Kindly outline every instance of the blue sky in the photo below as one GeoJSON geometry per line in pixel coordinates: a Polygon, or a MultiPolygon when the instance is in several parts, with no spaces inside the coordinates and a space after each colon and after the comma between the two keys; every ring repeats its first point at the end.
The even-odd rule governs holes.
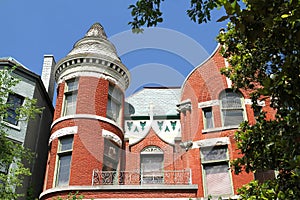
{"type": "MultiPolygon", "coordinates": [[[[52,54],[57,62],[65,56],[72,48],[74,43],[82,37],[93,23],[100,22],[103,26],[108,37],[119,41],[115,45],[119,53],[119,46],[125,45],[130,46],[134,43],[138,43],[141,41],[133,42],[126,39],[122,40],[122,37],[116,37],[125,32],[127,36],[133,34],[129,37],[144,37],[129,32],[130,28],[128,23],[131,19],[130,12],[127,8],[129,4],[134,3],[134,1],[124,0],[88,0],[84,1],[74,0],[54,0],[50,1],[32,0],[25,1],[19,0],[0,0],[0,5],[1,9],[0,16],[1,23],[0,52],[0,57],[12,56],[13,57],[35,73],[41,74],[44,54],[52,54]]],[[[154,40],[160,44],[170,38],[175,40],[170,40],[168,47],[164,48],[157,46],[134,49],[131,46],[128,51],[124,53],[120,56],[124,64],[131,70],[139,66],[145,66],[154,63],[154,66],[162,66],[174,69],[178,73],[185,77],[195,67],[192,65],[199,65],[216,48],[217,44],[215,38],[221,28],[225,27],[225,23],[216,23],[217,19],[223,15],[222,11],[218,11],[214,12],[212,21],[207,24],[199,25],[191,21],[185,13],[187,8],[189,8],[189,0],[166,0],[162,8],[164,12],[164,22],[158,26],[161,29],[151,29],[149,33],[151,35],[149,40],[154,40]],[[169,48],[180,48],[187,44],[186,39],[193,40],[202,47],[204,51],[199,53],[199,60],[189,61],[182,52],[195,53],[193,48],[183,47],[181,53],[177,51],[173,51],[169,48]],[[164,36],[160,37],[161,32],[173,35],[169,37],[164,36]]]]}

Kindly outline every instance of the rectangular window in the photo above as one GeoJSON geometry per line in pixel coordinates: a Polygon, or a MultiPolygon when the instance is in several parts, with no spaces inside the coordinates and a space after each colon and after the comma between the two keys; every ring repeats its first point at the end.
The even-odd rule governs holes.
{"type": "Polygon", "coordinates": [[[122,91],[113,85],[110,84],[109,87],[108,95],[107,110],[107,118],[108,118],[118,123],[120,123],[120,116],[123,100],[123,95],[122,91]]]}
{"type": "Polygon", "coordinates": [[[7,175],[8,174],[10,165],[5,163],[1,163],[0,161],[0,174],[1,174],[5,176],[1,176],[0,180],[0,184],[5,184],[7,175]]]}
{"type": "Polygon", "coordinates": [[[204,129],[214,128],[213,117],[212,108],[210,107],[206,107],[208,108],[203,108],[202,111],[203,111],[204,123],[204,129]]]}
{"type": "Polygon", "coordinates": [[[268,180],[271,180],[275,178],[275,171],[273,170],[267,170],[263,171],[261,170],[257,170],[254,174],[255,180],[258,180],[259,183],[262,183],[268,180]]]}
{"type": "Polygon", "coordinates": [[[114,181],[116,177],[116,172],[118,167],[119,159],[119,147],[108,139],[104,139],[104,154],[103,158],[102,177],[102,183],[105,184],[113,184],[114,181]]]}
{"type": "Polygon", "coordinates": [[[201,148],[201,157],[204,177],[203,177],[205,185],[205,194],[206,196],[210,195],[214,196],[227,195],[231,195],[232,193],[231,176],[230,176],[228,153],[227,146],[214,146],[210,147],[205,147],[201,148]]]}
{"type": "Polygon", "coordinates": [[[69,184],[70,170],[72,154],[73,142],[73,137],[67,136],[68,137],[64,137],[59,140],[58,157],[57,171],[56,182],[56,186],[62,186],[67,185],[69,184]]]}
{"type": "Polygon", "coordinates": [[[158,184],[163,183],[163,163],[164,157],[163,159],[163,154],[141,154],[141,175],[142,173],[141,180],[142,178],[141,183],[144,184],[158,184]]]}
{"type": "Polygon", "coordinates": [[[3,119],[4,121],[17,126],[18,124],[18,116],[17,112],[20,107],[21,107],[23,103],[25,98],[17,94],[9,94],[7,101],[7,104],[9,104],[9,107],[7,109],[7,116],[3,119]]]}
{"type": "Polygon", "coordinates": [[[66,85],[64,95],[64,105],[63,116],[75,114],[76,112],[76,104],[77,98],[78,84],[78,80],[76,79],[72,79],[67,81],[66,80],[66,85]]]}
{"type": "Polygon", "coordinates": [[[245,120],[243,104],[243,98],[241,94],[235,92],[230,90],[225,90],[221,95],[221,107],[223,123],[223,126],[238,126],[239,124],[245,120]]]}
{"type": "Polygon", "coordinates": [[[223,110],[224,124],[224,126],[237,125],[239,125],[244,119],[243,114],[243,110],[223,110]]]}

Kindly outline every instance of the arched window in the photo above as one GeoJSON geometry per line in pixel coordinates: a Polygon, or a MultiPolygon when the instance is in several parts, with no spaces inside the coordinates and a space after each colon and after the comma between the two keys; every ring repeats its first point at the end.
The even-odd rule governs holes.
{"type": "Polygon", "coordinates": [[[223,126],[238,126],[243,120],[244,122],[244,108],[242,104],[243,100],[242,102],[243,98],[242,95],[231,90],[226,90],[221,93],[220,98],[221,109],[223,126]]]}
{"type": "Polygon", "coordinates": [[[142,150],[140,159],[141,165],[141,183],[144,184],[158,184],[163,183],[163,166],[164,156],[163,152],[159,147],[155,146],[148,146],[142,150]]]}

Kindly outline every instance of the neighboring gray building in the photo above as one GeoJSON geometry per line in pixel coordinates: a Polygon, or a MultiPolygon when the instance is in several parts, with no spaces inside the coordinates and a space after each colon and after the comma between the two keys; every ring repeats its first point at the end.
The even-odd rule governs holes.
{"type": "MultiPolygon", "coordinates": [[[[54,109],[52,104],[52,100],[49,96],[41,79],[40,76],[32,72],[10,56],[5,58],[0,58],[0,69],[7,67],[12,67],[17,66],[13,73],[21,81],[13,88],[14,94],[9,94],[8,101],[12,102],[15,104],[23,104],[25,97],[32,99],[37,99],[37,107],[43,107],[42,113],[35,116],[35,119],[27,121],[17,121],[13,116],[1,121],[8,129],[8,137],[15,142],[21,144],[35,153],[34,159],[29,166],[32,176],[26,177],[23,183],[23,187],[16,190],[26,194],[22,199],[26,199],[26,196],[29,189],[33,192],[33,198],[38,198],[39,194],[41,193],[44,179],[46,163],[47,163],[48,146],[48,142],[50,131],[51,121],[52,123],[54,109]]],[[[13,113],[14,109],[7,111],[13,113]]]]}

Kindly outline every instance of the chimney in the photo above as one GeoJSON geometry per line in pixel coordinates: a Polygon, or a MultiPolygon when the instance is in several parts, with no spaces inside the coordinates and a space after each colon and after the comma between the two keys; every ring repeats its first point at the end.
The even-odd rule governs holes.
{"type": "Polygon", "coordinates": [[[54,68],[56,64],[55,60],[53,55],[44,55],[44,57],[42,73],[41,77],[42,81],[51,100],[52,102],[53,100],[55,79],[54,78],[54,68]]]}

